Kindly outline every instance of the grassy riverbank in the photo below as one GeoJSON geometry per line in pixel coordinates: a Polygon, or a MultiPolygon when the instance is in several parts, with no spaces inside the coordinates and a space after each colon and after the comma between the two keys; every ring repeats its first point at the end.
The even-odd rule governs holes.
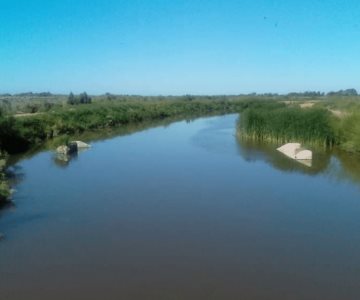
{"type": "Polygon", "coordinates": [[[346,98],[342,99],[326,98],[321,101],[289,102],[280,101],[276,102],[264,102],[253,105],[244,110],[238,124],[238,133],[239,137],[261,141],[267,141],[282,144],[288,142],[300,142],[307,145],[328,148],[336,147],[349,152],[360,152],[360,101],[358,97],[350,99],[346,98]]]}
{"type": "Polygon", "coordinates": [[[241,136],[253,139],[282,142],[297,140],[303,143],[321,145],[328,147],[337,145],[343,149],[354,152],[360,151],[360,97],[356,96],[339,97],[319,96],[281,96],[277,95],[247,96],[197,96],[161,97],[117,96],[109,94],[93,97],[82,104],[80,96],[70,101],[68,97],[63,95],[53,95],[46,93],[36,94],[28,93],[23,95],[7,96],[0,96],[0,141],[0,149],[4,150],[9,153],[19,153],[59,136],[76,135],[93,130],[118,127],[124,125],[174,118],[181,118],[238,112],[243,112],[238,128],[241,136]],[[69,105],[75,102],[79,105],[69,105]]]}
{"type": "Polygon", "coordinates": [[[6,179],[5,172],[4,173],[5,164],[5,160],[0,151],[0,205],[6,201],[10,195],[10,187],[6,179]]]}
{"type": "MultiPolygon", "coordinates": [[[[8,154],[12,154],[24,152],[36,146],[41,145],[48,141],[62,141],[68,136],[78,136],[84,133],[104,129],[117,128],[131,124],[137,124],[176,118],[189,118],[201,116],[239,112],[247,106],[251,99],[237,99],[217,97],[201,97],[193,98],[189,96],[185,97],[155,98],[123,98],[117,99],[108,96],[104,98],[97,97],[92,103],[70,105],[61,98],[52,102],[50,110],[46,111],[42,107],[32,113],[24,113],[22,108],[41,103],[25,99],[23,103],[17,98],[15,109],[11,107],[7,109],[7,113],[0,113],[0,149],[8,154]]],[[[4,173],[1,173],[0,182],[0,194],[3,200],[9,195],[9,187],[4,179],[4,173]]]]}
{"type": "Polygon", "coordinates": [[[29,115],[19,117],[7,116],[3,116],[1,121],[0,138],[0,146],[8,153],[18,153],[58,136],[79,134],[88,131],[107,128],[112,128],[124,125],[176,117],[182,117],[186,118],[196,116],[203,116],[213,114],[221,114],[241,111],[247,103],[245,101],[201,100],[190,101],[180,100],[162,100],[160,101],[114,101],[96,102],[91,104],[77,105],[67,105],[63,107],[55,109],[45,113],[29,115]]]}

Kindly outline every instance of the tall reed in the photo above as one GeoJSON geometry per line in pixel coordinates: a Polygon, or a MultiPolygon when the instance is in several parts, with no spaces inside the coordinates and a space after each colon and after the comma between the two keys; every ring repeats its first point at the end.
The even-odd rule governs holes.
{"type": "Polygon", "coordinates": [[[298,142],[306,144],[328,147],[332,147],[335,142],[335,136],[334,131],[331,125],[331,115],[326,109],[304,109],[293,107],[286,107],[282,105],[270,105],[264,104],[258,107],[253,107],[246,110],[241,114],[238,124],[238,133],[240,137],[248,138],[263,141],[269,141],[277,143],[298,142]]]}

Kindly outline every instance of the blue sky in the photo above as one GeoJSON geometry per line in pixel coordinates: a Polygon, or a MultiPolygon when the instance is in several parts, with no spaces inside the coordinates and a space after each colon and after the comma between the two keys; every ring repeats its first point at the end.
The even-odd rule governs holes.
{"type": "Polygon", "coordinates": [[[360,90],[360,1],[354,0],[236,0],[86,0],[64,0],[60,1],[40,0],[0,0],[0,92],[47,91],[62,93],[87,91],[94,94],[109,92],[115,93],[156,95],[161,94],[234,94],[256,92],[276,92],[283,93],[291,91],[316,90],[327,91],[353,87],[360,90]]]}

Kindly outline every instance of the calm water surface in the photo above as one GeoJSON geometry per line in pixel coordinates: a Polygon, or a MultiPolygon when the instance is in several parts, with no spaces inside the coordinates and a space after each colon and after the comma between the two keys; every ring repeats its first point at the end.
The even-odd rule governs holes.
{"type": "Polygon", "coordinates": [[[91,150],[83,152],[69,162],[59,162],[50,151],[41,153],[17,163],[16,172],[20,178],[15,196],[15,206],[0,211],[0,231],[6,235],[0,242],[0,299],[8,300],[121,299],[197,299],[271,299],[343,300],[360,298],[360,166],[358,158],[337,153],[316,155],[311,168],[289,160],[274,150],[272,146],[262,146],[237,141],[235,134],[236,115],[229,115],[176,123],[106,140],[94,142],[91,150]]]}

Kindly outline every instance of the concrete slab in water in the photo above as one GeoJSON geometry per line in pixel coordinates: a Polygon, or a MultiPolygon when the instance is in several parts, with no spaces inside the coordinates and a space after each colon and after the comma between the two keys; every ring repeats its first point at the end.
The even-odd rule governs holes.
{"type": "Polygon", "coordinates": [[[301,144],[299,143],[288,143],[276,149],[280,152],[293,159],[298,160],[312,160],[312,151],[305,149],[301,148],[301,144]]]}

